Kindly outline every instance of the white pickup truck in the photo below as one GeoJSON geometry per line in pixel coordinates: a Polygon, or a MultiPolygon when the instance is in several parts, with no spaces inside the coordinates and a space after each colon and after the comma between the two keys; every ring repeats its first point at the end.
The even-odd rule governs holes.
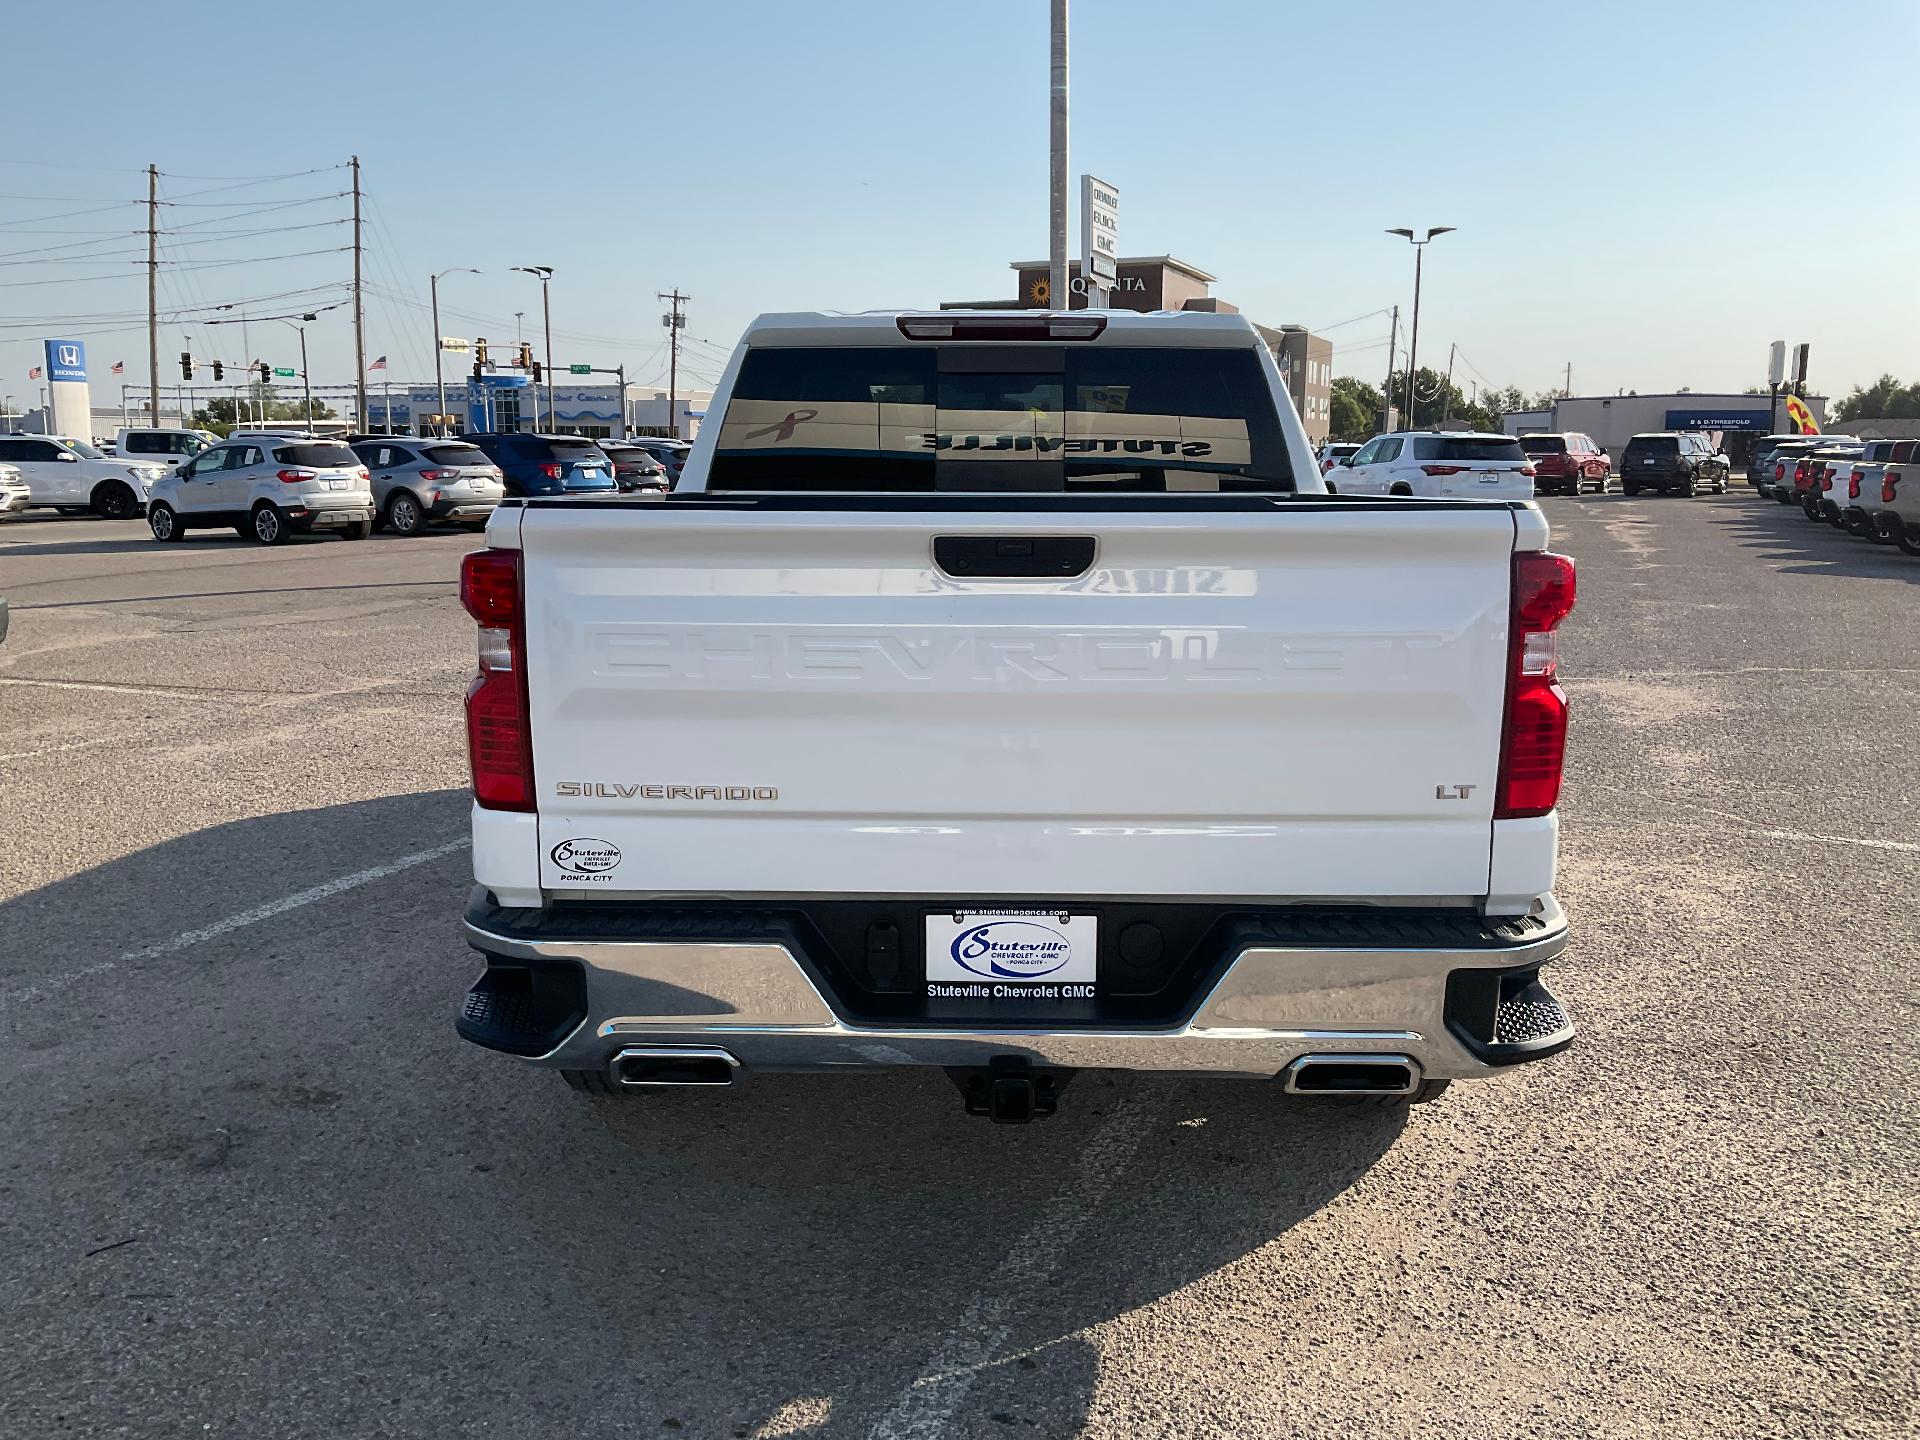
{"type": "Polygon", "coordinates": [[[1566,700],[1555,679],[1555,627],[1574,605],[1574,574],[1530,501],[1330,497],[1270,354],[1238,315],[984,312],[762,316],[734,352],[675,493],[663,501],[555,497],[503,502],[462,573],[462,600],[479,625],[480,671],[468,695],[475,881],[464,929],[487,963],[457,1021],[466,1039],[556,1070],[583,1092],[737,1083],[756,1072],[944,1067],[974,1113],[1011,1123],[1050,1112],[1065,1078],[1083,1067],[1264,1079],[1291,1093],[1429,1099],[1454,1078],[1491,1076],[1570,1044],[1574,1025],[1540,977],[1567,941],[1554,881],[1566,700]]]}

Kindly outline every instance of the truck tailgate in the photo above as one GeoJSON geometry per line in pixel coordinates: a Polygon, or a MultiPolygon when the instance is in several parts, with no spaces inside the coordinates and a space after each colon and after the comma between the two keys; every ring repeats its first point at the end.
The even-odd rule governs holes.
{"type": "Polygon", "coordinates": [[[1291,501],[1249,510],[774,508],[694,502],[645,507],[531,505],[521,515],[531,718],[543,886],[559,893],[1037,897],[1475,897],[1486,892],[1505,680],[1516,511],[1501,506],[1291,501]],[[1082,573],[1056,578],[964,578],[934,563],[934,536],[1091,537],[1094,559],[1082,573]]]}

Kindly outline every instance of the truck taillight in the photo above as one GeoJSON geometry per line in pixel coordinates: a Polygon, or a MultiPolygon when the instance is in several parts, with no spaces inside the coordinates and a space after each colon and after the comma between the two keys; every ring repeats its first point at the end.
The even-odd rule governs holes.
{"type": "Polygon", "coordinates": [[[1775,465],[1774,478],[1777,482],[1785,478],[1785,466],[1783,462],[1775,465]]]}
{"type": "Polygon", "coordinates": [[[1571,558],[1550,552],[1526,552],[1514,556],[1508,685],[1494,812],[1496,820],[1546,815],[1555,808],[1561,786],[1567,721],[1567,697],[1557,682],[1557,626],[1574,608],[1576,593],[1575,568],[1571,558]]]}
{"type": "Polygon", "coordinates": [[[1796,462],[1794,473],[1794,481],[1796,488],[1805,489],[1807,484],[1808,467],[1805,461],[1796,462]]]}
{"type": "Polygon", "coordinates": [[[1880,496],[1883,503],[1893,503],[1896,498],[1896,491],[1900,478],[1900,473],[1896,471],[1888,471],[1883,474],[1880,496]]]}
{"type": "Polygon", "coordinates": [[[1847,492],[1850,499],[1860,499],[1862,480],[1862,472],[1854,470],[1850,472],[1847,492]]]}
{"type": "Polygon", "coordinates": [[[519,551],[487,549],[469,553],[461,562],[460,601],[478,625],[479,672],[466,694],[466,710],[471,771],[475,801],[485,808],[531,812],[535,808],[524,656],[524,616],[519,551]]]}

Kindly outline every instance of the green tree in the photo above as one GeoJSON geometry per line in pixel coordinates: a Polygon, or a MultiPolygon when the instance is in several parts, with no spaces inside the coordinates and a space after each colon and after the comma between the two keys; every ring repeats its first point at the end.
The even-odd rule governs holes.
{"type": "MultiPolygon", "coordinates": [[[[1400,416],[1400,427],[1412,429],[1443,428],[1469,430],[1496,431],[1500,430],[1500,415],[1479,402],[1470,402],[1459,386],[1448,381],[1443,373],[1422,366],[1416,373],[1413,414],[1400,416]]],[[[1391,378],[1392,392],[1400,406],[1405,407],[1406,377],[1404,372],[1396,372],[1391,378]]]]}
{"type": "MultiPolygon", "coordinates": [[[[233,398],[215,397],[204,407],[194,412],[193,423],[195,427],[205,429],[225,438],[240,423],[260,423],[260,401],[256,398],[247,401],[244,413],[238,412],[233,398]]],[[[265,404],[267,422],[335,419],[335,411],[318,400],[313,401],[311,415],[307,413],[304,401],[295,402],[272,400],[265,404]]]]}
{"type": "Polygon", "coordinates": [[[1920,383],[1904,386],[1892,374],[1883,374],[1873,385],[1866,387],[1857,386],[1836,405],[1829,418],[1833,423],[1865,418],[1920,418],[1920,383]]]}
{"type": "Polygon", "coordinates": [[[1330,439],[1341,442],[1362,443],[1379,432],[1382,415],[1382,401],[1378,389],[1355,378],[1343,376],[1332,379],[1329,405],[1330,439]]]}

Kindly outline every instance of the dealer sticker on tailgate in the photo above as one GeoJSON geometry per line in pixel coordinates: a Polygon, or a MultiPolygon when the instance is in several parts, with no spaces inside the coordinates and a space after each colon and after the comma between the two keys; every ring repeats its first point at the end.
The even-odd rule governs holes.
{"type": "Polygon", "coordinates": [[[1095,992],[1098,917],[1034,910],[936,912],[926,916],[926,972],[928,995],[933,998],[1090,998],[1095,992]]]}

